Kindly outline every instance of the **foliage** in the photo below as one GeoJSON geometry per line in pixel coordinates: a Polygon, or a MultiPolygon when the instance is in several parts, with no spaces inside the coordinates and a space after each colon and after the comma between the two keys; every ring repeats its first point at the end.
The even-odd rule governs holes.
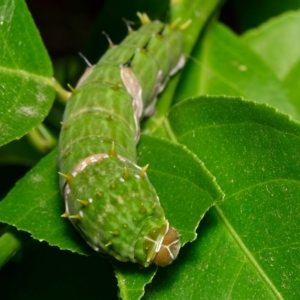
{"type": "MultiPolygon", "coordinates": [[[[122,299],[167,299],[251,299],[298,299],[300,295],[299,281],[300,271],[300,209],[299,200],[300,161],[299,157],[300,137],[300,93],[297,80],[300,69],[300,50],[299,41],[300,11],[286,11],[287,7],[297,9],[295,1],[290,1],[275,10],[270,8],[270,14],[260,8],[271,6],[271,1],[258,2],[256,9],[265,13],[256,15],[241,6],[241,2],[231,0],[222,8],[219,0],[173,1],[169,8],[168,1],[138,1],[124,2],[109,0],[102,9],[83,51],[93,60],[105,50],[98,34],[104,29],[117,41],[122,33],[119,22],[122,17],[136,21],[135,11],[145,11],[153,18],[157,17],[172,22],[180,16],[184,20],[192,19],[192,23],[184,32],[184,52],[188,61],[184,70],[170,81],[165,92],[160,96],[156,114],[143,123],[143,134],[138,149],[138,164],[150,163],[149,176],[159,195],[168,219],[179,230],[183,247],[177,260],[169,267],[157,269],[154,265],[144,270],[131,263],[120,263],[93,253],[69,223],[59,217],[64,210],[58,187],[55,141],[58,134],[59,122],[68,94],[53,77],[52,63],[24,1],[0,0],[0,74],[1,78],[0,137],[0,156],[2,181],[22,165],[30,169],[9,192],[6,183],[1,185],[0,220],[0,233],[1,299],[48,299],[59,296],[69,299],[100,296],[106,299],[116,298],[118,293],[122,299]],[[219,20],[226,20],[228,11],[237,11],[233,14],[238,29],[265,22],[239,36],[219,20]],[[40,160],[46,150],[51,152],[40,160]]],[[[64,60],[53,59],[55,77],[65,86],[67,82],[75,82],[81,64],[70,56],[64,60]]],[[[244,0],[245,7],[249,9],[250,1],[244,0]]]]}

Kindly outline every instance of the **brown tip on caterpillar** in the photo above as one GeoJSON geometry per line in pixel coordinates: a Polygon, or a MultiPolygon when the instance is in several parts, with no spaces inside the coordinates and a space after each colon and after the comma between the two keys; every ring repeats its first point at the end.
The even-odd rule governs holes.
{"type": "Polygon", "coordinates": [[[57,173],[68,181],[68,182],[74,178],[72,175],[64,174],[60,172],[57,173]]]}
{"type": "Polygon", "coordinates": [[[189,27],[189,26],[192,22],[192,20],[190,19],[188,20],[178,28],[182,31],[183,31],[187,28],[189,27]]]}
{"type": "Polygon", "coordinates": [[[109,44],[109,48],[113,48],[115,46],[108,34],[104,31],[102,31],[102,33],[105,37],[107,40],[109,44]]]}
{"type": "Polygon", "coordinates": [[[171,226],[165,235],[160,247],[159,251],[157,252],[155,257],[153,261],[154,264],[164,267],[170,264],[177,258],[180,248],[180,240],[178,232],[172,227],[171,226]]]}
{"type": "Polygon", "coordinates": [[[113,141],[112,144],[112,145],[110,150],[108,154],[110,155],[108,156],[116,156],[115,145],[113,141]]]}
{"type": "Polygon", "coordinates": [[[128,179],[129,177],[129,173],[127,167],[124,167],[124,172],[122,178],[124,179],[128,179]]]}
{"type": "Polygon", "coordinates": [[[145,165],[147,166],[142,167],[142,169],[139,175],[139,176],[143,178],[146,173],[147,170],[149,166],[149,164],[145,165]]]}
{"type": "Polygon", "coordinates": [[[72,219],[80,219],[80,215],[78,214],[74,214],[76,215],[70,215],[69,218],[72,219]]]}
{"type": "Polygon", "coordinates": [[[88,200],[83,200],[77,199],[78,202],[85,206],[86,206],[90,203],[89,202],[88,200]]]}
{"type": "Polygon", "coordinates": [[[140,20],[142,24],[143,25],[147,25],[145,24],[151,23],[151,21],[147,14],[145,13],[143,13],[137,12],[137,15],[140,20]]]}
{"type": "Polygon", "coordinates": [[[63,218],[68,218],[69,216],[70,215],[66,212],[60,216],[63,218]]]}
{"type": "Polygon", "coordinates": [[[67,86],[70,90],[72,94],[76,94],[77,92],[78,91],[74,88],[68,83],[67,86]]]}
{"type": "Polygon", "coordinates": [[[170,29],[175,30],[176,29],[178,24],[181,20],[181,18],[177,18],[174,22],[169,25],[170,29]]]}

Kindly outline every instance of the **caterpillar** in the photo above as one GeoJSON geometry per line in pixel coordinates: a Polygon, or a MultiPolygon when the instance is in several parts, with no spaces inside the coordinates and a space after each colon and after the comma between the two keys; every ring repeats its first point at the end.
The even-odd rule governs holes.
{"type": "Polygon", "coordinates": [[[58,156],[61,192],[65,202],[65,212],[62,216],[68,218],[90,246],[96,251],[105,253],[120,261],[131,261],[146,267],[153,263],[160,266],[170,265],[177,256],[180,248],[180,239],[177,230],[170,226],[157,195],[146,174],[147,166],[142,168],[136,165],[136,148],[140,135],[140,119],[153,113],[157,95],[163,90],[168,78],[182,68],[185,60],[182,51],[182,34],[175,24],[170,25],[157,21],[150,21],[147,15],[138,13],[142,26],[136,31],[131,30],[126,38],[117,46],[112,44],[96,65],[87,69],[67,103],[63,119],[59,142],[59,152],[58,156]]]}

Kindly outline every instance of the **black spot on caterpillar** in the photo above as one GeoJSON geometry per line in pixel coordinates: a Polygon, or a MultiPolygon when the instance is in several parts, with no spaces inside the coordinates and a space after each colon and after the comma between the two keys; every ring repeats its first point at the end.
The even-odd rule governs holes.
{"type": "Polygon", "coordinates": [[[69,219],[91,247],[96,251],[107,253],[118,260],[136,262],[146,267],[152,263],[163,266],[170,264],[177,257],[180,247],[179,233],[169,225],[154,188],[149,181],[146,173],[147,167],[142,168],[136,165],[136,147],[140,134],[140,119],[153,113],[157,96],[163,89],[169,77],[176,73],[184,64],[184,57],[182,53],[182,32],[173,26],[156,21],[151,22],[146,15],[139,14],[142,24],[138,31],[131,32],[119,45],[110,47],[96,65],[88,69],[79,81],[75,91],[68,101],[64,115],[59,144],[59,168],[61,173],[60,185],[65,202],[66,212],[62,215],[69,219]]]}

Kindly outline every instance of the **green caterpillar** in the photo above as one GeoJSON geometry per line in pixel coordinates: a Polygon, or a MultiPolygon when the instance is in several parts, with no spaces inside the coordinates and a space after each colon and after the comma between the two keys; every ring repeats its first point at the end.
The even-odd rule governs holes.
{"type": "Polygon", "coordinates": [[[95,66],[89,68],[79,81],[75,91],[68,101],[63,120],[59,143],[59,152],[60,186],[65,202],[66,212],[62,215],[69,219],[91,247],[96,251],[103,252],[121,261],[136,262],[146,267],[153,263],[162,266],[168,265],[177,257],[180,247],[179,233],[171,227],[166,219],[158,197],[146,174],[147,166],[143,168],[136,165],[136,147],[140,134],[140,119],[153,113],[156,97],[163,89],[169,77],[176,73],[184,64],[184,57],[182,53],[182,32],[173,26],[156,21],[151,22],[145,14],[138,14],[143,24],[138,31],[132,31],[119,46],[111,46],[95,66]]]}

